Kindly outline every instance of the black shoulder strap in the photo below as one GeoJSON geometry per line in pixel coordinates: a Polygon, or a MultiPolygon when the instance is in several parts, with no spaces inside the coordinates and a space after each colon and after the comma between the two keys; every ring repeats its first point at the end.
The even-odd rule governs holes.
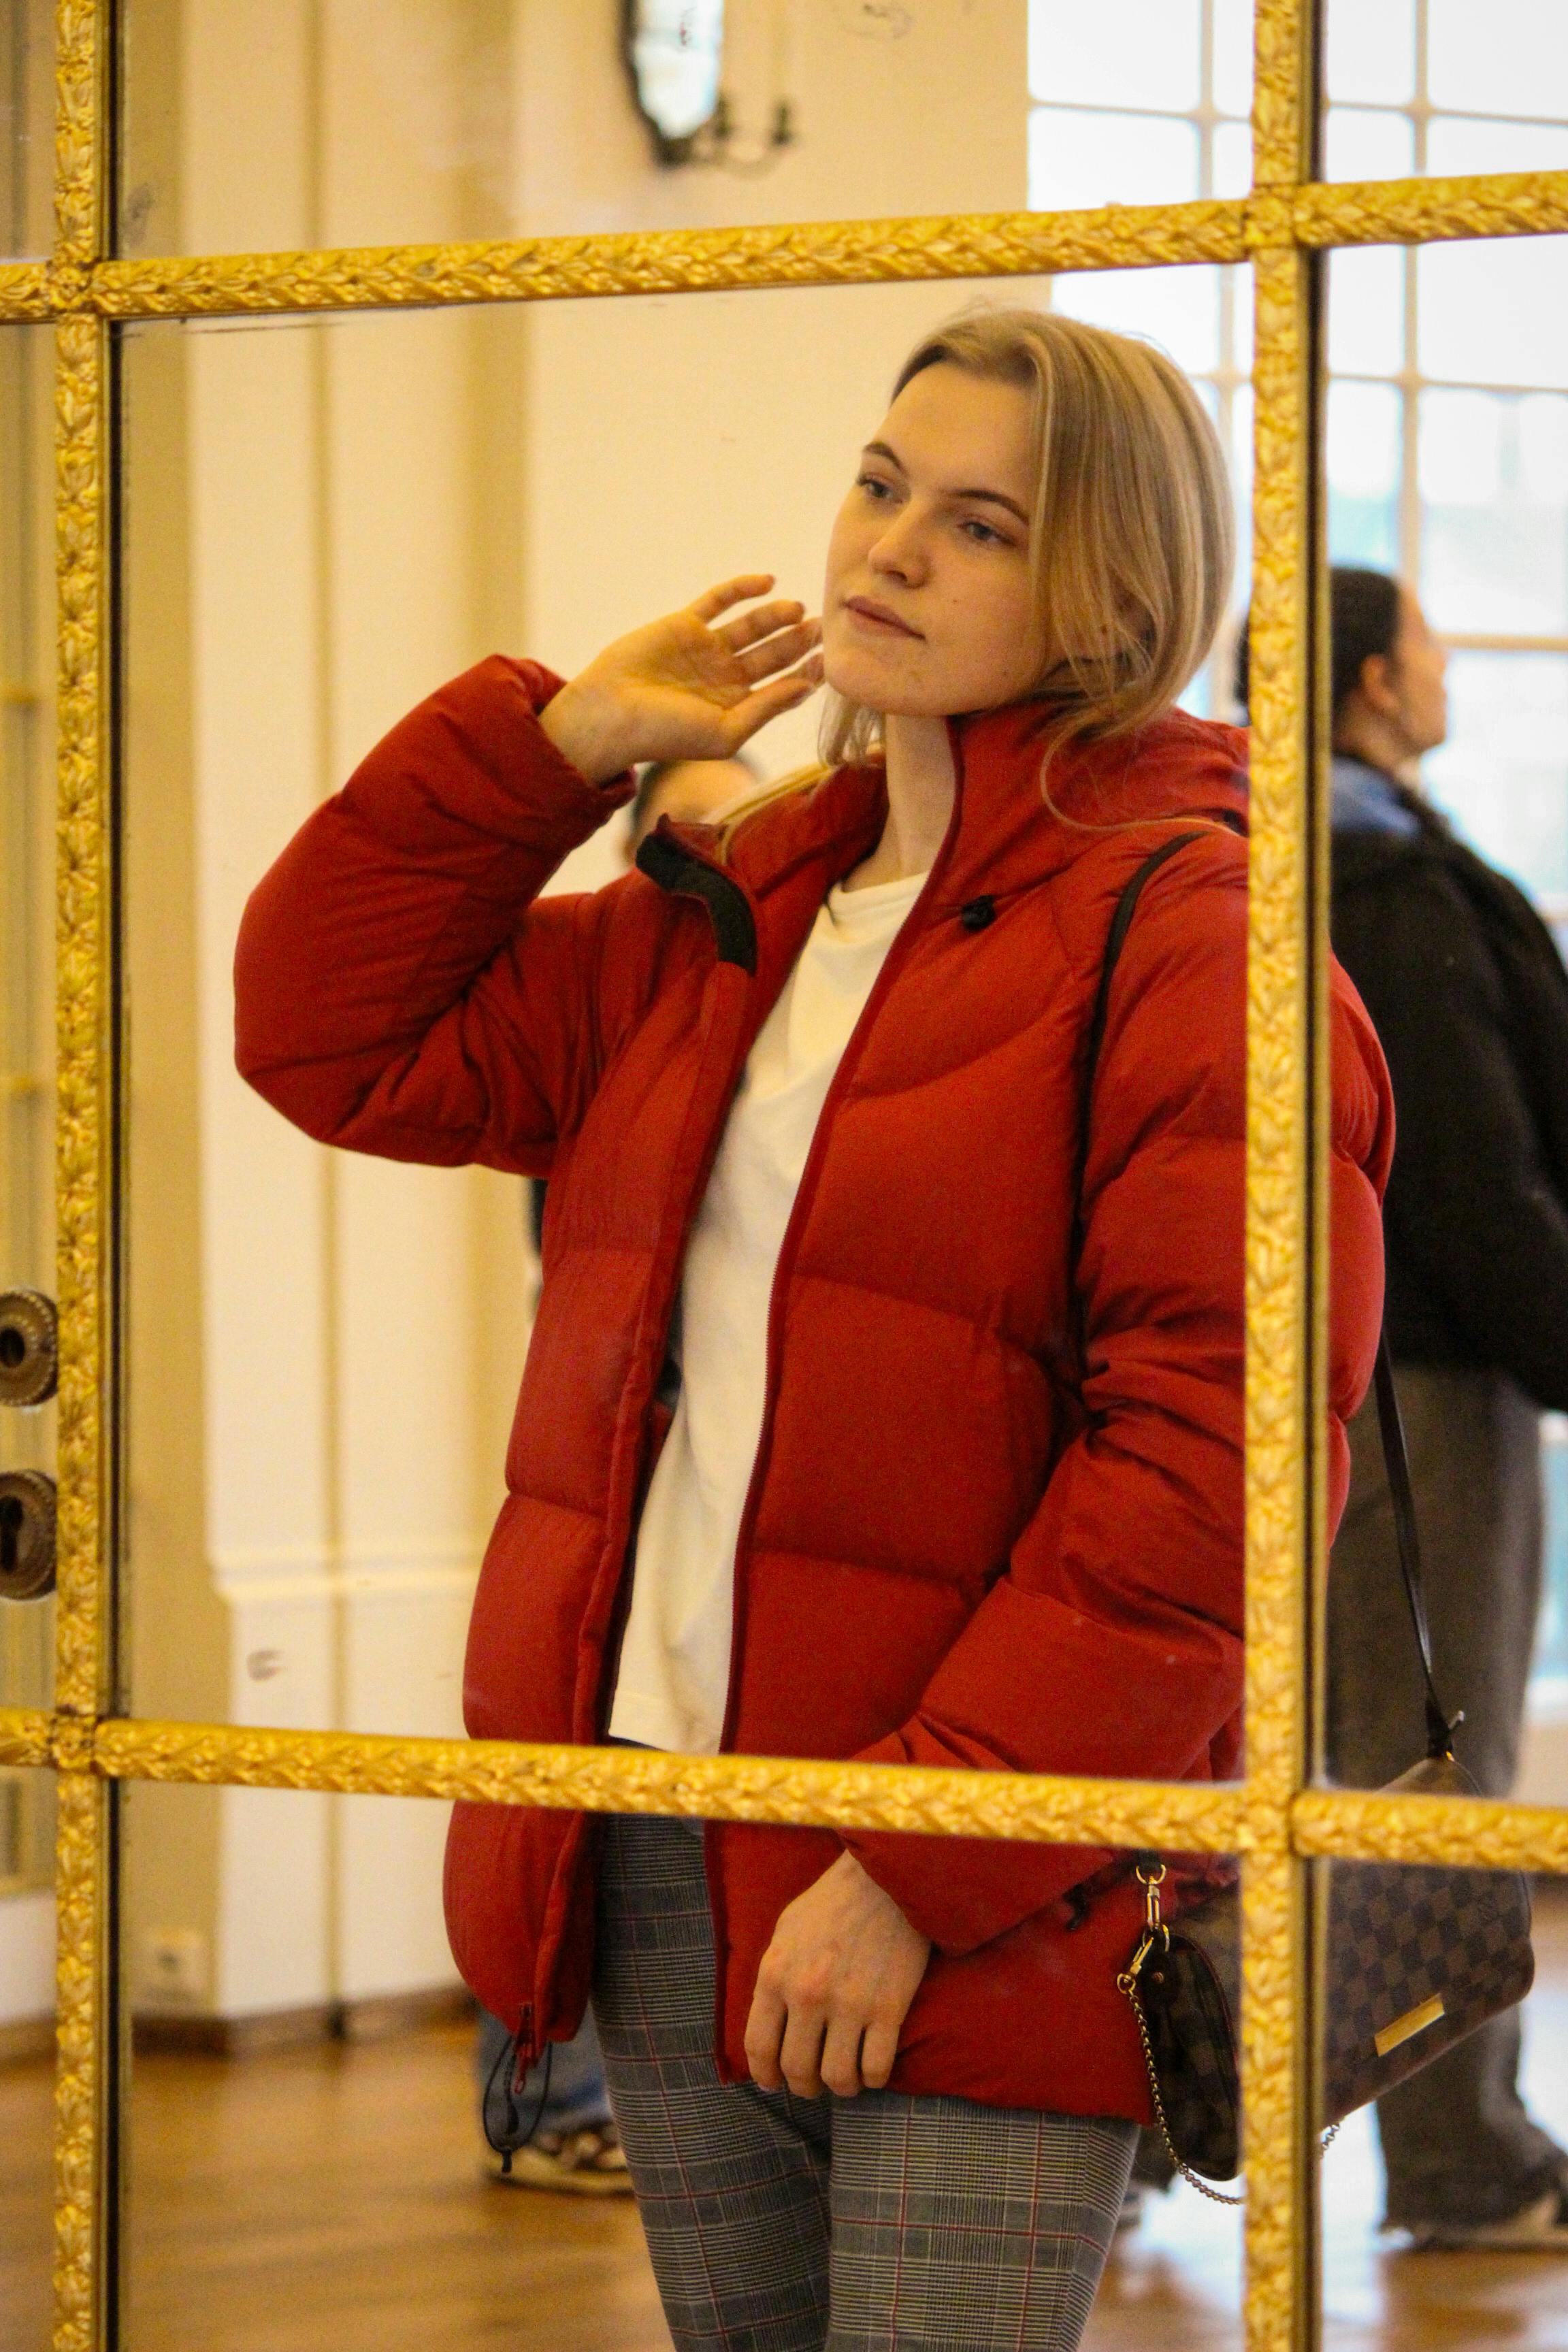
{"type": "Polygon", "coordinates": [[[1108,1019],[1111,983],[1142,892],[1156,872],[1174,855],[1201,835],[1186,832],[1167,840],[1137,868],[1121,891],[1110,924],[1088,1031],[1079,1085],[1079,1121],[1076,1149],[1070,1270],[1075,1286],[1084,1227],[1083,1190],[1089,1151],[1093,1090],[1108,1019]]]}
{"type": "MultiPolygon", "coordinates": [[[[1393,1505],[1399,1563],[1424,1678],[1427,1753],[1433,1759],[1452,1757],[1452,1731],[1464,1717],[1447,1715],[1436,1692],[1422,1576],[1418,1531],[1402,1423],[1385,1335],[1379,1342],[1375,1379],[1379,1427],[1393,1505]]],[[[1088,1157],[1094,1083],[1107,1024],[1111,982],[1143,887],[1167,860],[1200,835],[1189,833],[1173,836],[1141,864],[1122,890],[1110,924],[1087,1037],[1079,1093],[1070,1271],[1075,1312],[1079,1309],[1077,1276],[1084,1228],[1083,1189],[1088,1157]]]]}
{"type": "Polygon", "coordinates": [[[1463,1719],[1462,1713],[1449,1717],[1440,1701],[1436,1686],[1421,1565],[1418,1529],[1401,1414],[1385,1332],[1380,1338],[1374,1377],[1379,1426],[1392,1501],[1400,1568],[1423,1672],[1427,1748],[1429,1759],[1447,1759],[1452,1757],[1452,1732],[1463,1719]]]}

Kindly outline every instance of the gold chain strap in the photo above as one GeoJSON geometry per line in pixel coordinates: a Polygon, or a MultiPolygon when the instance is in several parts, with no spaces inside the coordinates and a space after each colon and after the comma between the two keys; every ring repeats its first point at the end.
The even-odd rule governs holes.
{"type": "Polygon", "coordinates": [[[1136,2021],[1144,2057],[1155,2116],[1167,2150],[1180,2175],[1204,2197],[1226,2207],[1241,2207],[1245,2196],[1229,2196],[1210,2186],[1186,2163],[1175,2147],[1163,2105],[1151,2040],[1138,1989],[1138,1977],[1149,1954],[1158,1941],[1169,1951],[1170,1933],[1162,1917],[1159,1890],[1166,1876],[1166,1866],[1159,1862],[1152,1872],[1135,1864],[1136,1877],[1145,1891],[1145,1917],[1142,1936],[1128,1968],[1118,1976],[1116,1984],[1129,2000],[1136,2021]]]}
{"type": "Polygon", "coordinates": [[[1143,2051],[1154,2112],[1167,2150],[1180,2175],[1203,2196],[1224,2206],[1236,2208],[1244,2205],[1245,2195],[1228,2195],[1212,2187],[1182,2158],[1172,2137],[1161,2094],[1152,2046],[1143,2011],[1129,1971],[1118,1979],[1119,1986],[1126,1993],[1134,2014],[1143,2051]]]}
{"type": "MultiPolygon", "coordinates": [[[[1166,1876],[1166,1867],[1162,1862],[1152,1874],[1135,1864],[1135,1874],[1145,1890],[1145,1918],[1143,1933],[1129,1967],[1117,1977],[1117,1985],[1130,2002],[1139,2032],[1157,2123],[1168,2154],[1180,2175],[1205,2198],[1226,2207],[1238,2208],[1245,2204],[1245,2194],[1230,2196],[1211,2186],[1188,2165],[1175,2147],[1163,2105],[1155,2061],[1143,2008],[1138,1991],[1138,1978],[1147,1956],[1158,1939],[1169,1951],[1170,1933],[1162,1917],[1159,1890],[1166,1876]]],[[[1321,2134],[1321,2150],[1326,2150],[1338,2136],[1342,2126],[1337,2122],[1321,2134]]]]}

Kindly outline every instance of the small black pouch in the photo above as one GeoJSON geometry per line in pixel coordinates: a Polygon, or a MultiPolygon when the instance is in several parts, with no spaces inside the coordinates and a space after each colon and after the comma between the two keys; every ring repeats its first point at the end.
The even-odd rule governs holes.
{"type": "Polygon", "coordinates": [[[1239,1895],[1234,1886],[1215,1895],[1173,1926],[1160,1921],[1155,1890],[1164,1874],[1157,1856],[1140,1856],[1140,1874],[1151,1892],[1150,1918],[1137,1950],[1119,1983],[1134,2008],[1163,2137],[1184,2172],[1215,2180],[1232,2180],[1240,2169],[1241,2096],[1237,2054],[1239,2017],[1239,1895]]]}

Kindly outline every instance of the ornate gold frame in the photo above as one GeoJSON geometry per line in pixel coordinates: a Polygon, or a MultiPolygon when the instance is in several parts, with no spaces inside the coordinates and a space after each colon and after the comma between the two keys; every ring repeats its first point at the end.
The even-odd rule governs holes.
{"type": "Polygon", "coordinates": [[[1330,185],[1309,179],[1313,0],[1258,0],[1254,190],[1247,198],[1179,205],[289,254],[118,260],[109,255],[109,0],[60,0],[58,11],[56,241],[48,261],[0,263],[0,322],[53,321],[57,341],[58,622],[58,1280],[62,1345],[58,1631],[54,1712],[0,1711],[0,1763],[52,1768],[59,1780],[56,2352],[106,2352],[112,2342],[110,1803],[119,1779],[217,1782],[918,1830],[928,1833],[1234,1852],[1245,1857],[1247,2343],[1251,2352],[1282,2352],[1314,2342],[1308,2053],[1311,1990],[1301,1958],[1305,1857],[1333,1854],[1568,1871],[1568,1809],[1330,1792],[1307,1786],[1307,1600],[1324,1531],[1317,1453],[1323,1255],[1321,1005],[1326,941],[1308,652],[1323,565],[1313,537],[1314,249],[1568,230],[1568,173],[1330,185]],[[115,1714],[112,1672],[114,1119],[112,793],[108,728],[107,339],[113,320],[1005,275],[1246,259],[1257,277],[1253,824],[1248,1028],[1247,1391],[1247,1780],[1214,1788],[379,1738],[135,1721],[115,1714]]]}

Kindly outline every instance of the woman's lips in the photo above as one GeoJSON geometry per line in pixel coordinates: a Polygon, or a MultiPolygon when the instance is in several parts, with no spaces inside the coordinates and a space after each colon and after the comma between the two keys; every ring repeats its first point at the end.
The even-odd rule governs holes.
{"type": "Polygon", "coordinates": [[[888,608],[865,598],[854,597],[847,600],[844,609],[878,628],[913,638],[921,634],[902,621],[888,608]]]}

